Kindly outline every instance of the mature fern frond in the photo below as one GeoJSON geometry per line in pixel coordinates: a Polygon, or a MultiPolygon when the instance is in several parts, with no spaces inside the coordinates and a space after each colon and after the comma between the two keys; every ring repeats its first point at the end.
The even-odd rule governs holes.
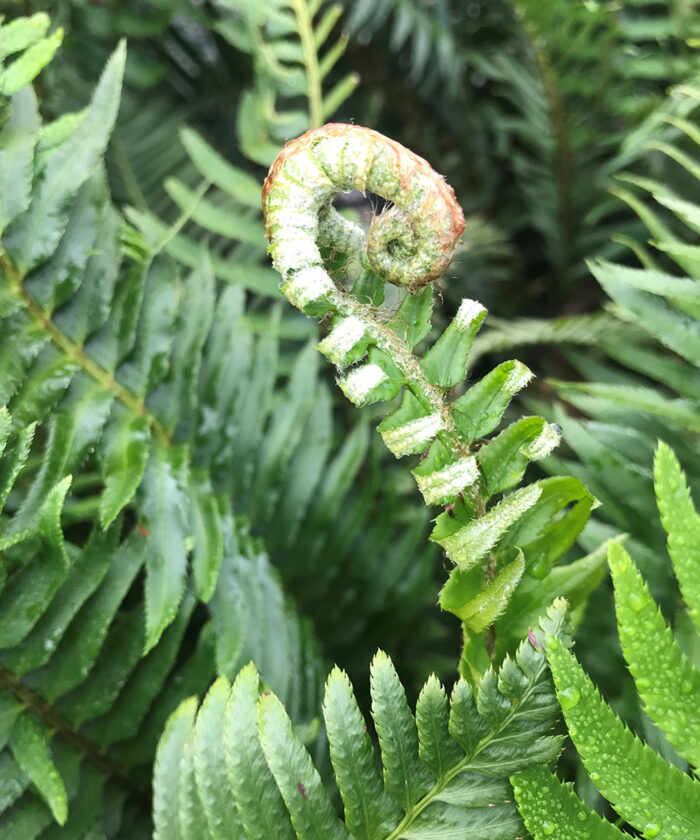
{"type": "MultiPolygon", "coordinates": [[[[107,527],[133,497],[142,482],[154,489],[166,481],[173,493],[146,495],[141,512],[144,528],[150,529],[147,598],[147,648],[151,647],[173,618],[183,588],[186,563],[185,538],[190,531],[186,521],[187,461],[184,448],[172,445],[173,422],[157,420],[146,407],[146,397],[169,372],[177,302],[177,272],[173,264],[151,255],[119,275],[119,219],[109,203],[100,163],[117,110],[124,51],[122,46],[111,60],[79,127],[39,159],[33,180],[29,168],[8,165],[10,181],[6,195],[22,190],[26,200],[3,224],[3,344],[16,361],[2,375],[2,397],[10,406],[15,424],[41,421],[65,393],[65,401],[53,417],[49,451],[35,483],[12,527],[18,530],[32,527],[43,499],[59,476],[76,468],[101,437],[107,443],[101,461],[105,484],[100,504],[101,523],[107,527]],[[119,314],[105,324],[109,311],[119,314]],[[16,182],[29,174],[25,186],[16,182]]],[[[193,385],[187,355],[174,358],[170,383],[171,403],[193,385]]],[[[30,168],[43,149],[37,125],[23,148],[30,168]]],[[[31,89],[23,88],[12,110],[30,115],[36,111],[31,89]]],[[[189,349],[194,353],[204,340],[199,329],[189,349]]],[[[205,328],[207,300],[200,303],[205,328]]],[[[217,566],[216,552],[206,562],[217,566]]],[[[206,504],[206,493],[194,503],[206,504]]],[[[7,131],[19,130],[10,123],[7,131]]],[[[191,286],[203,281],[194,277],[191,286]]]]}
{"type": "MultiPolygon", "coordinates": [[[[650,157],[638,127],[663,99],[661,85],[657,90],[643,74],[648,63],[668,85],[697,71],[692,53],[683,41],[686,28],[670,21],[676,16],[692,18],[691,10],[677,10],[673,3],[665,10],[654,9],[658,28],[666,27],[670,50],[675,48],[679,56],[669,60],[665,75],[656,56],[648,62],[649,48],[634,41],[643,34],[633,35],[634,21],[650,11],[638,7],[621,10],[617,4],[561,0],[543,3],[532,0],[512,0],[513,23],[502,22],[504,42],[483,50],[473,50],[469,57],[490,91],[489,122],[495,135],[495,155],[513,171],[516,188],[506,213],[499,211],[502,226],[516,237],[534,229],[541,238],[547,261],[546,272],[551,272],[550,291],[561,290],[566,296],[587,274],[584,259],[596,256],[614,257],[621,253],[620,243],[611,241],[611,233],[633,234],[638,227],[633,217],[620,220],[620,209],[606,192],[611,179],[636,157],[650,157]]],[[[540,251],[534,270],[542,272],[540,251]]]]}
{"type": "Polygon", "coordinates": [[[115,807],[125,793],[128,800],[118,807],[132,809],[147,826],[149,815],[137,807],[159,733],[167,714],[192,691],[203,691],[216,673],[234,675],[242,662],[254,657],[267,681],[286,701],[295,720],[302,719],[318,702],[317,653],[307,625],[298,621],[265,557],[229,514],[221,517],[223,561],[209,609],[211,620],[205,627],[193,612],[197,600],[193,586],[189,584],[172,623],[148,656],[142,656],[145,632],[143,604],[134,595],[135,583],[148,560],[147,540],[139,528],[125,529],[121,516],[105,530],[96,525],[82,547],[66,539],[61,524],[72,504],[65,500],[72,476],[63,477],[47,494],[32,529],[18,528],[15,523],[22,510],[23,478],[35,425],[18,429],[4,408],[0,412],[0,503],[7,503],[0,516],[4,582],[0,594],[0,704],[4,710],[0,730],[0,762],[4,767],[5,794],[0,801],[0,829],[4,838],[34,837],[25,821],[34,818],[38,833],[54,819],[75,833],[88,815],[91,826],[104,808],[115,807]],[[186,653],[185,634],[200,638],[195,653],[186,653]],[[37,790],[46,805],[38,804],[37,790]]]}
{"type": "MultiPolygon", "coordinates": [[[[694,839],[700,830],[700,783],[669,763],[633,735],[602,700],[586,674],[557,640],[548,640],[548,656],[558,696],[573,741],[591,777],[621,817],[648,837],[694,839]]],[[[695,700],[700,694],[700,670],[683,654],[625,549],[613,544],[608,555],[614,584],[619,632],[624,654],[649,717],[665,733],[679,754],[697,770],[700,759],[700,716],[695,700]]],[[[681,469],[670,448],[661,442],[655,460],[656,490],[663,523],[668,532],[670,554],[692,616],[699,630],[698,554],[700,519],[692,505],[681,469]]],[[[533,837],[575,838],[587,836],[594,823],[600,837],[626,837],[611,826],[602,826],[597,818],[563,786],[540,770],[528,771],[512,779],[519,808],[533,837]]]]}
{"type": "MultiPolygon", "coordinates": [[[[620,342],[603,335],[595,344],[610,361],[598,360],[578,352],[568,352],[567,357],[589,381],[580,383],[554,382],[560,396],[592,418],[593,424],[584,424],[560,411],[555,415],[578,459],[555,462],[552,469],[572,469],[604,503],[603,513],[620,528],[631,531],[650,553],[662,547],[662,532],[654,525],[652,484],[648,462],[656,438],[662,438],[674,447],[694,486],[700,474],[700,460],[692,431],[697,429],[700,395],[697,285],[700,269],[694,245],[698,174],[692,163],[698,147],[697,124],[698,85],[694,82],[677,88],[648,130],[649,144],[664,166],[665,183],[635,175],[623,175],[613,191],[638,213],[652,235],[651,248],[631,240],[625,240],[642,263],[643,268],[631,268],[600,259],[590,262],[588,267],[614,302],[614,312],[629,331],[627,341],[620,342]],[[621,495],[621,480],[627,489],[621,495]]],[[[668,604],[671,596],[657,572],[653,589],[668,604]]],[[[647,575],[653,573],[654,563],[644,563],[647,575]]]]}
{"type": "Polygon", "coordinates": [[[2,554],[0,661],[3,765],[8,783],[0,800],[0,832],[5,838],[34,838],[55,819],[77,837],[89,832],[104,810],[123,814],[124,825],[108,830],[144,833],[150,816],[138,803],[164,720],[185,695],[203,689],[217,673],[235,674],[242,655],[259,663],[262,675],[284,695],[296,720],[318,703],[317,652],[308,624],[299,621],[261,547],[231,515],[230,497],[214,491],[206,457],[196,461],[193,442],[199,429],[196,396],[200,384],[218,377],[231,357],[202,349],[242,300],[223,304],[217,328],[215,290],[205,251],[201,268],[181,282],[176,263],[148,249],[143,239],[123,224],[107,193],[101,161],[117,108],[125,50],[121,46],[110,61],[86,112],[42,126],[32,88],[26,86],[2,101],[5,112],[0,155],[3,249],[0,258],[0,389],[12,412],[0,411],[3,456],[0,462],[0,550],[2,554]],[[198,598],[208,602],[207,612],[194,611],[198,598]]]}
{"type": "MultiPolygon", "coordinates": [[[[197,455],[195,433],[199,427],[197,400],[205,344],[243,304],[233,289],[218,305],[205,252],[199,267],[183,282],[175,262],[158,254],[165,242],[147,243],[124,228],[108,199],[100,162],[116,112],[124,54],[121,48],[112,59],[83,119],[56,142],[58,131],[40,133],[30,88],[17,93],[5,131],[14,141],[2,155],[9,182],[5,196],[24,196],[23,206],[5,204],[2,265],[3,326],[2,345],[9,362],[0,375],[2,400],[8,403],[17,426],[42,420],[53,410],[46,455],[7,536],[33,528],[45,499],[59,479],[79,467],[94,448],[90,457],[105,483],[97,501],[101,525],[108,526],[127,505],[135,504],[142,529],[147,532],[146,649],[152,647],[173,618],[184,590],[189,540],[193,542],[193,571],[201,599],[207,601],[213,593],[222,556],[221,517],[227,514],[213,487],[204,452],[197,455]],[[32,158],[38,168],[31,185],[32,158]]],[[[227,356],[209,356],[204,373],[210,382],[220,375],[227,356]]]]}
{"type": "Polygon", "coordinates": [[[252,664],[241,670],[232,687],[224,678],[215,683],[198,711],[194,700],[186,701],[169,720],[158,750],[154,780],[155,838],[256,837],[340,838],[347,837],[392,840],[446,833],[452,836],[509,840],[521,829],[504,779],[515,768],[546,762],[559,752],[560,738],[549,734],[553,724],[553,698],[543,647],[545,632],[569,645],[565,602],[553,604],[537,630],[500,669],[487,672],[476,695],[463,679],[454,686],[449,704],[444,690],[433,674],[424,685],[413,716],[390,658],[380,650],[371,665],[372,716],[381,751],[383,774],[379,774],[371,741],[347,675],[336,667],[327,680],[323,711],[335,777],[344,807],[344,822],[339,819],[311,759],[278,698],[267,690],[260,694],[258,674],[252,664]]]}

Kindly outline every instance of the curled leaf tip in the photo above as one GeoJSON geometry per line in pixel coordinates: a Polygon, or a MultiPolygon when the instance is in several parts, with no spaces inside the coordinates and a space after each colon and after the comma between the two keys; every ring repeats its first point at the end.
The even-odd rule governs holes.
{"type": "Polygon", "coordinates": [[[317,271],[325,271],[318,244],[353,250],[362,263],[387,282],[416,291],[446,273],[465,227],[464,215],[452,188],[425,160],[398,143],[373,130],[358,125],[333,123],[310,131],[286,144],[270,168],[262,193],[266,235],[275,267],[282,276],[282,288],[293,303],[301,308],[332,293],[332,283],[320,282],[317,271]],[[374,216],[366,239],[362,229],[340,216],[331,204],[336,192],[352,190],[370,191],[390,202],[389,208],[374,216]]]}

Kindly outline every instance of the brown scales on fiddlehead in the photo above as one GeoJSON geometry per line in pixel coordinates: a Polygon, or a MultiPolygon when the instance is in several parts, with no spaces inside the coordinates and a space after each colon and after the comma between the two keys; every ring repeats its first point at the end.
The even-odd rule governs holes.
{"type": "Polygon", "coordinates": [[[294,305],[302,307],[330,291],[331,282],[326,273],[317,242],[352,251],[385,281],[415,291],[445,273],[465,226],[463,213],[451,187],[426,161],[396,142],[370,129],[354,125],[330,124],[310,131],[287,144],[273,164],[264,185],[263,196],[266,230],[274,263],[283,278],[283,289],[294,305]],[[392,203],[394,207],[374,218],[366,240],[362,229],[341,217],[330,204],[337,191],[370,190],[392,203]]]}

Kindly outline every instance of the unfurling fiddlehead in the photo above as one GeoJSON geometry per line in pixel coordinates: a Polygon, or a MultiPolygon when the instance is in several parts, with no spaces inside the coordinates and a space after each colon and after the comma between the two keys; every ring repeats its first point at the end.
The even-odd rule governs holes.
{"type": "Polygon", "coordinates": [[[343,249],[351,249],[385,281],[414,291],[444,274],[450,264],[455,246],[465,230],[464,215],[451,187],[424,160],[399,144],[372,130],[354,125],[331,124],[310,131],[286,145],[272,166],[263,189],[266,229],[275,266],[284,278],[286,294],[295,305],[302,306],[331,289],[316,241],[343,249]],[[330,203],[337,191],[370,190],[393,203],[395,208],[374,217],[364,248],[364,231],[340,216],[330,203]]]}
{"type": "MultiPolygon", "coordinates": [[[[412,349],[431,332],[432,282],[447,270],[466,223],[451,186],[420,157],[375,131],[354,125],[329,124],[288,143],[270,169],[263,190],[265,225],[274,265],[282,276],[281,289],[294,305],[313,316],[333,315],[333,327],[318,347],[340,370],[353,366],[338,382],[345,395],[357,405],[393,399],[404,389],[400,405],[378,426],[385,443],[396,457],[417,453],[424,456],[412,472],[427,504],[449,506],[437,519],[431,536],[457,565],[441,594],[441,605],[463,619],[466,632],[480,635],[500,616],[526,571],[540,580],[572,543],[583,526],[594,500],[575,479],[548,479],[503,495],[520,481],[529,462],[547,455],[559,440],[558,429],[538,417],[521,418],[485,445],[473,446],[496,429],[513,395],[531,379],[531,372],[517,360],[502,363],[453,402],[447,393],[465,378],[470,347],[487,312],[479,302],[465,299],[448,328],[421,358],[412,349]],[[391,208],[374,217],[368,233],[344,218],[331,205],[336,192],[353,190],[372,191],[391,203],[391,208]],[[351,291],[332,282],[319,246],[343,253],[360,263],[362,269],[351,291]],[[408,291],[394,315],[382,317],[379,309],[386,281],[408,291]]],[[[485,648],[493,653],[493,633],[485,648]]]]}

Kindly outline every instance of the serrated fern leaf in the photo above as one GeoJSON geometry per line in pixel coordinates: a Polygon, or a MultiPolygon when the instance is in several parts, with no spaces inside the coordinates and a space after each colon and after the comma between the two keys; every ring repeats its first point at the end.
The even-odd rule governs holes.
{"type": "Polygon", "coordinates": [[[613,825],[604,820],[577,797],[570,785],[563,783],[545,767],[525,771],[514,776],[512,780],[515,797],[528,830],[535,840],[619,840],[627,836],[613,825]]]}
{"type": "Polygon", "coordinates": [[[381,778],[376,769],[374,751],[361,713],[358,707],[349,681],[345,673],[336,668],[328,678],[324,707],[324,718],[331,747],[331,757],[339,790],[345,806],[345,822],[352,836],[366,840],[388,834],[395,823],[399,812],[396,803],[391,800],[383,786],[381,778]]]}
{"type": "Polygon", "coordinates": [[[601,698],[596,689],[572,656],[559,645],[548,643],[548,655],[557,692],[572,739],[593,781],[622,817],[646,833],[656,837],[681,837],[690,840],[700,832],[700,784],[663,759],[628,730],[601,698]]]}
{"type": "Polygon", "coordinates": [[[633,565],[631,559],[620,545],[610,545],[609,562],[615,590],[620,639],[625,656],[648,715],[666,734],[679,753],[696,768],[700,762],[700,717],[691,698],[700,696],[700,672],[684,655],[674,640],[671,632],[650,596],[647,587],[633,565]],[[682,702],[683,696],[688,698],[687,709],[682,702]]]}
{"type": "MultiPolygon", "coordinates": [[[[296,836],[300,838],[347,837],[378,840],[434,836],[436,832],[467,838],[509,838],[520,829],[505,778],[516,769],[551,760],[559,752],[560,740],[549,735],[556,706],[544,659],[544,632],[552,633],[569,645],[565,603],[554,604],[533,639],[522,644],[513,660],[507,659],[499,672],[488,672],[475,698],[464,679],[455,686],[450,703],[434,675],[423,687],[414,720],[390,659],[380,651],[371,669],[372,715],[379,739],[384,777],[376,770],[374,751],[347,676],[336,667],[327,681],[323,710],[333,766],[344,807],[345,823],[338,819],[308,752],[277,697],[265,690],[259,697],[258,676],[252,664],[241,671],[231,691],[219,727],[226,720],[226,750],[232,799],[249,837],[296,836]]],[[[177,756],[165,758],[182,736],[173,734],[181,715],[187,717],[190,733],[184,737],[198,755],[200,731],[199,715],[209,720],[213,700],[206,699],[193,728],[188,704],[164,732],[156,768],[156,790],[195,784],[177,756]]],[[[190,837],[180,815],[178,826],[172,827],[179,809],[173,801],[167,815],[156,812],[159,832],[174,831],[185,840],[190,837]]],[[[220,680],[213,689],[220,709],[224,683],[220,680]]]]}
{"type": "MultiPolygon", "coordinates": [[[[700,830],[700,784],[695,777],[683,772],[637,738],[606,704],[574,657],[555,639],[549,639],[547,653],[557,693],[572,740],[592,780],[622,818],[648,838],[695,838],[700,830]]],[[[681,756],[697,767],[700,725],[694,700],[700,693],[700,672],[681,650],[626,551],[617,543],[610,543],[608,557],[615,590],[615,602],[622,649],[649,717],[664,731],[681,756]]],[[[533,836],[585,836],[585,826],[577,824],[577,817],[599,837],[618,836],[615,828],[596,819],[576,796],[547,774],[532,771],[513,778],[519,809],[533,836]]],[[[660,444],[656,459],[656,489],[665,525],[679,523],[668,515],[673,493],[680,490],[680,503],[692,507],[683,475],[670,448],[660,444]]],[[[692,566],[692,543],[681,543],[673,559],[687,572],[692,566]]]]}
{"type": "Polygon", "coordinates": [[[700,582],[698,578],[698,569],[700,569],[700,519],[693,505],[687,485],[687,481],[673,452],[666,444],[660,440],[654,463],[655,485],[658,506],[663,526],[668,535],[668,549],[690,616],[700,633],[700,582]]]}

